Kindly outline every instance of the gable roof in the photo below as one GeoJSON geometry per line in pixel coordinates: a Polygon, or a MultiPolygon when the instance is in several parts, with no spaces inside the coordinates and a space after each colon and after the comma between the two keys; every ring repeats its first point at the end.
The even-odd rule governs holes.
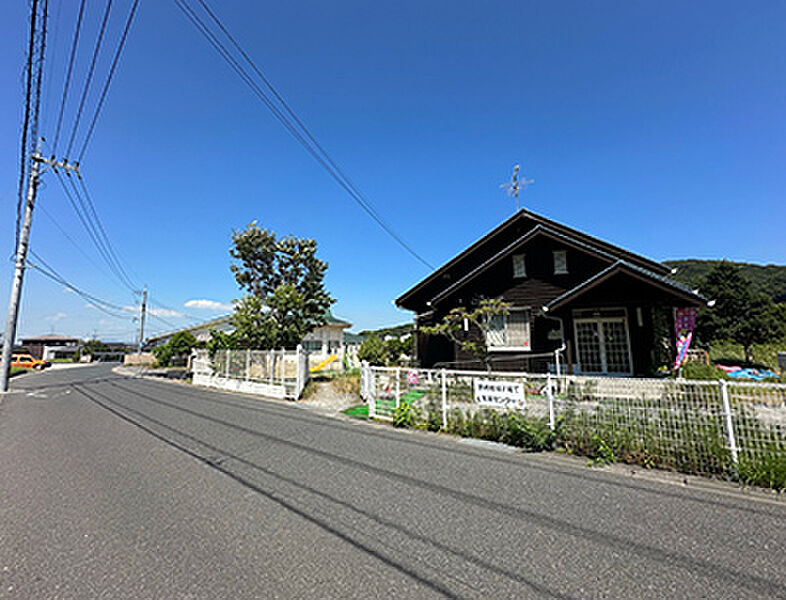
{"type": "Polygon", "coordinates": [[[597,249],[582,242],[569,237],[543,225],[538,225],[471,271],[466,275],[433,297],[430,302],[437,302],[468,283],[487,269],[500,261],[521,246],[538,235],[543,235],[593,254],[612,263],[616,259],[613,255],[597,249]]]}
{"type": "Polygon", "coordinates": [[[559,308],[610,278],[616,273],[623,272],[661,288],[696,304],[705,304],[708,299],[684,285],[661,275],[619,259],[610,266],[549,302],[544,308],[546,312],[559,308]]]}
{"type": "Polygon", "coordinates": [[[68,336],[57,334],[45,334],[45,335],[21,338],[23,342],[28,343],[41,343],[59,341],[82,341],[79,337],[72,336],[68,336]]]}
{"type": "MultiPolygon", "coordinates": [[[[473,257],[485,246],[489,245],[497,238],[512,230],[518,225],[529,224],[528,230],[541,225],[574,241],[599,252],[603,252],[616,258],[637,265],[653,272],[665,275],[670,273],[670,269],[662,264],[560,223],[526,209],[521,209],[516,213],[438,268],[395,300],[395,305],[402,306],[427,287],[433,284],[450,269],[466,262],[471,262],[473,257]]],[[[476,260],[475,268],[486,260],[476,260]]]]}

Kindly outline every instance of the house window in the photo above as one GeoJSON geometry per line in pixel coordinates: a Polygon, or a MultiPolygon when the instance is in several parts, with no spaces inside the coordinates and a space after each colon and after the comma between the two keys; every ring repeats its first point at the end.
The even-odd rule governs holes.
{"type": "Polygon", "coordinates": [[[490,350],[530,350],[530,308],[514,308],[504,315],[495,315],[490,319],[487,337],[487,344],[490,350]]]}
{"type": "Polygon", "coordinates": [[[568,274],[567,263],[567,254],[565,250],[557,250],[553,252],[554,264],[554,274],[568,274]]]}
{"type": "Polygon", "coordinates": [[[513,255],[513,278],[522,278],[526,277],[525,253],[513,255]]]}
{"type": "Polygon", "coordinates": [[[322,341],[318,340],[315,341],[313,340],[302,341],[302,346],[304,350],[310,353],[322,353],[322,341]]]}

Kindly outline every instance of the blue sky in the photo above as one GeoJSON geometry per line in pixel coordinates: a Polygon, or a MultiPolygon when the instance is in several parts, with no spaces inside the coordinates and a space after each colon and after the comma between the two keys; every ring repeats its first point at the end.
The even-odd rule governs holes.
{"type": "MultiPolygon", "coordinates": [[[[211,4],[292,107],[394,230],[432,264],[439,265],[513,213],[513,203],[499,188],[517,162],[534,182],[521,199],[525,207],[658,260],[693,257],[783,264],[786,174],[786,78],[784,74],[786,4],[779,2],[406,2],[393,3],[292,1],[285,3],[215,0],[211,4]]],[[[320,256],[329,262],[327,286],[338,300],[333,312],[361,329],[407,322],[411,315],[394,307],[391,300],[429,273],[376,225],[283,129],[169,0],[143,0],[82,168],[104,225],[135,283],[147,284],[156,302],[205,320],[225,312],[225,308],[184,304],[201,299],[225,305],[240,295],[229,268],[230,233],[254,220],[278,233],[317,238],[320,256]]],[[[32,248],[65,277],[86,291],[121,306],[133,306],[134,296],[106,272],[54,178],[45,176],[33,225],[32,248]],[[68,232],[81,251],[65,238],[53,221],[68,232]]],[[[28,2],[6,2],[0,34],[0,246],[12,254],[28,2]]],[[[19,333],[26,336],[54,332],[132,340],[135,323],[101,314],[35,271],[27,272],[19,333]]],[[[42,132],[51,139],[62,93],[65,65],[79,1],[52,0],[42,132]]],[[[101,14],[100,2],[89,2],[65,122],[71,124],[101,14]]],[[[116,0],[106,50],[113,49],[131,0],[116,0]]],[[[12,263],[0,265],[0,299],[6,308],[12,263]]],[[[165,311],[157,315],[177,326],[190,321],[165,311]]],[[[152,317],[148,331],[168,330],[168,324],[152,317]]],[[[100,59],[98,80],[103,82],[109,51],[100,59]]]]}

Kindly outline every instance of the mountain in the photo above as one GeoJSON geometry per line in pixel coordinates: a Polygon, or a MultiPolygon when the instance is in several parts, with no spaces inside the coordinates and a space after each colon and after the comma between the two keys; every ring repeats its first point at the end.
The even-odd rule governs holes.
{"type": "Polygon", "coordinates": [[[379,337],[384,339],[385,336],[389,335],[397,337],[410,334],[413,329],[413,323],[407,323],[401,325],[373,330],[364,330],[358,334],[365,337],[371,334],[375,334],[379,337]]]}
{"type": "MultiPolygon", "coordinates": [[[[786,266],[774,265],[760,265],[747,263],[728,261],[732,264],[739,267],[743,276],[751,283],[751,287],[756,291],[764,292],[778,302],[786,302],[786,266]]],[[[685,259],[664,261],[665,266],[677,269],[676,273],[672,274],[670,278],[694,288],[698,288],[702,280],[710,270],[722,261],[716,260],[685,259]]]]}

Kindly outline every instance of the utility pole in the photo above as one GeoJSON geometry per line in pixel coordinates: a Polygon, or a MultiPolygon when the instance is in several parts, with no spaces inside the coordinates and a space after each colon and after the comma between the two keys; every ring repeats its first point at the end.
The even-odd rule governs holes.
{"type": "Polygon", "coordinates": [[[144,327],[146,311],[147,293],[147,287],[146,284],[142,292],[142,297],[140,319],[140,330],[139,337],[138,354],[141,354],[144,342],[144,327]]]}
{"type": "Polygon", "coordinates": [[[2,357],[0,361],[0,392],[7,392],[10,368],[10,360],[16,335],[19,305],[26,262],[33,211],[37,189],[39,182],[40,154],[40,140],[36,152],[33,156],[32,165],[28,185],[27,197],[22,228],[20,234],[16,255],[16,260],[5,330],[3,340],[2,357]]]}
{"type": "Polygon", "coordinates": [[[41,140],[39,140],[36,151],[31,157],[32,165],[28,185],[27,197],[22,228],[20,234],[16,255],[15,269],[12,284],[8,313],[3,341],[2,354],[0,361],[0,392],[6,392],[8,388],[10,365],[10,360],[16,335],[21,294],[29,244],[29,239],[33,212],[40,175],[40,168],[42,164],[48,165],[53,169],[60,167],[67,170],[74,170],[78,175],[78,165],[72,165],[62,161],[58,162],[52,158],[48,159],[40,156],[41,140]]]}

